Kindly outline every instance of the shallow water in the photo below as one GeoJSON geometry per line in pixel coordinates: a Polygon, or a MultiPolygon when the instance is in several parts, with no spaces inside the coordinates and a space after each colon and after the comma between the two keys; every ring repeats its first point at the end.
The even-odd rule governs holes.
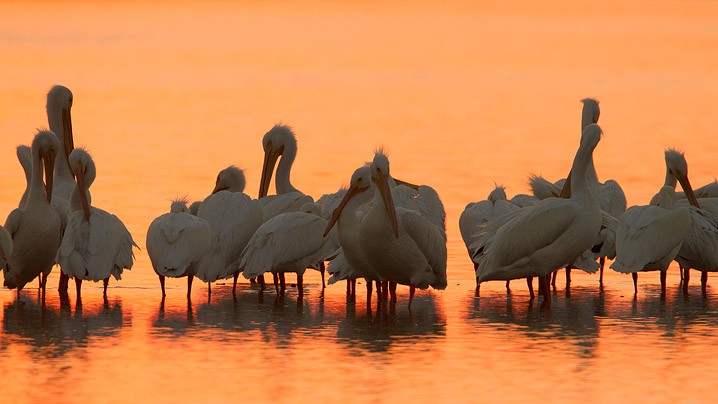
{"type": "Polygon", "coordinates": [[[480,297],[475,295],[472,269],[458,231],[457,220],[466,203],[486,198],[495,183],[506,184],[509,195],[526,191],[529,172],[553,179],[565,176],[578,143],[581,99],[590,95],[601,100],[603,138],[594,155],[600,179],[616,178],[623,186],[630,204],[644,204],[664,181],[663,148],[674,146],[685,151],[694,187],[713,180],[718,142],[711,118],[717,93],[718,4],[670,1],[592,4],[525,2],[519,8],[486,3],[451,3],[438,10],[432,3],[366,3],[346,7],[329,2],[192,3],[188,2],[101,3],[65,2],[1,3],[0,47],[8,62],[0,64],[0,153],[0,212],[10,213],[26,186],[13,147],[30,141],[36,127],[46,126],[44,93],[56,82],[72,88],[75,144],[87,146],[98,165],[98,178],[92,188],[93,204],[120,216],[141,247],[133,270],[111,285],[104,303],[100,284],[83,284],[83,302],[59,300],[54,272],[43,304],[32,282],[17,301],[14,291],[0,290],[3,307],[0,360],[7,386],[3,401],[241,400],[276,401],[510,401],[545,399],[556,401],[715,401],[715,384],[710,377],[718,368],[715,277],[710,276],[707,294],[702,297],[695,274],[687,295],[680,290],[677,270],[670,270],[666,299],[659,298],[658,272],[640,275],[638,296],[634,296],[630,277],[608,271],[601,289],[596,276],[574,272],[570,290],[566,290],[561,272],[550,309],[530,300],[524,281],[514,282],[508,295],[502,283],[483,284],[480,297]],[[343,283],[323,290],[317,272],[308,273],[306,295],[298,302],[295,287],[282,299],[243,283],[235,301],[229,284],[214,285],[210,300],[204,284],[195,282],[191,304],[185,298],[185,280],[169,279],[165,305],[144,247],[147,227],[178,195],[200,200],[212,189],[217,171],[233,163],[246,169],[249,195],[257,195],[262,156],[260,137],[278,120],[295,127],[300,147],[291,178],[298,188],[316,197],[337,189],[379,144],[387,147],[396,177],[436,187],[447,209],[449,287],[444,291],[420,291],[410,311],[403,288],[395,307],[367,308],[363,284],[354,302],[345,296],[343,283]]]}

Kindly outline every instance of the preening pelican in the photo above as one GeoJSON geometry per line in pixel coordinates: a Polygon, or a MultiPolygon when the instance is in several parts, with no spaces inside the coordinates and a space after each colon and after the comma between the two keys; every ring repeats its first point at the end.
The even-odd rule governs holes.
{"type": "Polygon", "coordinates": [[[115,215],[90,205],[88,198],[88,191],[96,177],[96,168],[93,160],[86,150],[79,148],[70,152],[69,165],[76,178],[76,184],[73,190],[70,202],[70,214],[60,248],[57,252],[57,260],[64,274],[75,279],[77,295],[77,300],[81,299],[81,285],[83,280],[103,281],[103,295],[105,298],[110,276],[120,281],[124,269],[131,270],[134,258],[132,246],[139,248],[133,240],[131,235],[120,219],[115,215]]]}
{"type": "Polygon", "coordinates": [[[425,289],[431,286],[436,289],[443,289],[447,286],[446,269],[447,254],[445,234],[442,229],[416,211],[395,207],[389,184],[389,160],[381,148],[375,155],[371,167],[372,182],[378,187],[372,206],[361,222],[359,229],[360,245],[373,269],[381,279],[410,286],[410,306],[416,288],[425,289]]]}
{"type": "Polygon", "coordinates": [[[293,186],[290,179],[291,169],[297,153],[297,145],[296,138],[291,128],[287,125],[277,124],[264,135],[262,142],[265,154],[258,197],[263,207],[263,220],[266,221],[281,213],[298,211],[306,202],[313,202],[313,198],[303,193],[293,186]],[[281,155],[281,159],[277,167],[275,179],[276,195],[272,196],[267,196],[275,165],[281,155]]]}
{"type": "Polygon", "coordinates": [[[262,222],[262,209],[260,203],[239,190],[244,188],[244,174],[235,167],[230,167],[219,174],[212,194],[203,200],[196,215],[210,224],[212,236],[210,248],[198,263],[196,276],[208,284],[208,290],[211,294],[211,282],[234,276],[233,291],[235,291],[237,278],[240,271],[239,262],[242,252],[250,238],[262,222]],[[233,193],[230,188],[238,191],[233,193]]]}
{"type": "Polygon", "coordinates": [[[486,200],[467,204],[459,219],[459,226],[461,235],[470,256],[474,254],[470,246],[478,239],[477,230],[477,226],[504,214],[519,209],[519,207],[508,201],[506,196],[505,187],[497,185],[494,190],[491,191],[486,200]]]}
{"type": "Polygon", "coordinates": [[[691,222],[689,211],[685,208],[676,209],[676,200],[675,189],[670,186],[663,186],[656,197],[656,205],[640,206],[632,206],[621,216],[616,234],[616,258],[610,267],[615,270],[622,273],[633,273],[634,290],[637,294],[637,273],[640,271],[661,270],[661,291],[665,294],[666,271],[670,264],[676,257],[688,232],[691,222]]]}
{"type": "MultiPolygon", "coordinates": [[[[592,124],[584,129],[582,140],[574,159],[568,181],[571,188],[571,198],[549,198],[521,210],[503,225],[486,243],[478,258],[478,267],[477,274],[480,282],[491,280],[507,280],[534,277],[544,277],[556,269],[567,265],[572,262],[591,246],[601,228],[602,216],[601,211],[587,184],[586,174],[593,151],[599,142],[602,131],[598,125],[592,124]]],[[[542,285],[544,296],[550,296],[545,292],[548,287],[545,277],[542,285]]]]}
{"type": "MultiPolygon", "coordinates": [[[[283,274],[287,272],[295,272],[297,276],[298,293],[301,297],[303,293],[303,275],[306,269],[317,262],[325,260],[336,255],[339,245],[335,244],[332,237],[323,238],[323,232],[327,224],[327,220],[314,214],[303,212],[290,212],[280,214],[263,223],[252,236],[242,254],[240,266],[245,277],[249,279],[271,272],[283,280],[283,274]]],[[[280,294],[284,293],[285,285],[282,281],[280,294]]]]}
{"type": "Polygon", "coordinates": [[[210,225],[205,220],[188,213],[187,201],[180,199],[172,202],[170,213],[166,213],[153,220],[148,229],[146,244],[147,250],[154,269],[159,277],[163,299],[165,295],[165,277],[172,277],[176,278],[188,276],[187,298],[190,299],[192,281],[197,270],[196,265],[210,247],[212,234],[210,225]]]}
{"type": "MultiPolygon", "coordinates": [[[[338,237],[342,250],[338,256],[330,262],[328,271],[332,274],[328,284],[332,284],[340,280],[346,280],[354,285],[356,278],[366,278],[367,302],[371,301],[372,287],[372,281],[380,280],[377,274],[372,268],[360,243],[359,232],[361,220],[358,212],[359,208],[373,200],[374,196],[374,188],[372,187],[371,170],[369,164],[356,169],[351,178],[349,187],[333,212],[323,234],[327,236],[332,228],[336,223],[338,237]]],[[[355,288],[347,286],[349,291],[355,288]]]]}
{"type": "Polygon", "coordinates": [[[47,276],[50,272],[55,261],[55,255],[60,244],[60,239],[64,225],[62,218],[58,211],[50,205],[52,196],[53,182],[53,164],[59,149],[59,142],[53,133],[49,131],[39,131],[34,138],[32,144],[32,176],[29,193],[25,207],[16,209],[11,212],[6,220],[5,227],[12,236],[13,244],[12,254],[9,258],[7,266],[3,269],[4,279],[4,285],[10,289],[17,288],[19,292],[25,285],[36,277],[41,276],[41,290],[45,290],[47,276]],[[43,173],[46,179],[43,185],[43,173]]]}
{"type": "Polygon", "coordinates": [[[29,193],[32,175],[32,161],[31,148],[25,145],[17,146],[16,151],[17,157],[23,169],[26,179],[26,188],[22,196],[18,206],[19,208],[23,208],[26,203],[27,197],[29,193]]]}

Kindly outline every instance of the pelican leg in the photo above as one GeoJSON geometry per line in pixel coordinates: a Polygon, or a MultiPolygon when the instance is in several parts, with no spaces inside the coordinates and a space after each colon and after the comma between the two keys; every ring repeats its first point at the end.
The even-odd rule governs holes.
{"type": "Polygon", "coordinates": [[[371,301],[372,291],[372,282],[371,280],[367,280],[366,284],[367,296],[367,302],[369,305],[371,301]]]}
{"type": "Polygon", "coordinates": [[[326,287],[325,280],[325,275],[326,269],[324,261],[321,261],[319,265],[322,282],[322,287],[323,289],[326,287]]]}
{"type": "Polygon", "coordinates": [[[236,271],[233,276],[233,287],[232,292],[234,296],[236,293],[236,289],[238,277],[239,275],[239,271],[236,271]]]}
{"type": "Polygon", "coordinates": [[[566,286],[569,286],[571,282],[571,270],[572,270],[570,266],[567,266],[566,269],[566,286]]]}
{"type": "Polygon", "coordinates": [[[688,268],[684,268],[680,266],[682,276],[683,288],[684,293],[688,294],[688,288],[690,277],[690,269],[688,268]]]}
{"type": "Polygon", "coordinates": [[[398,301],[397,300],[397,293],[396,295],[397,283],[395,282],[389,282],[389,289],[391,297],[391,301],[394,302],[398,301]]]}
{"type": "Polygon", "coordinates": [[[275,288],[275,292],[276,292],[278,296],[279,293],[279,285],[278,287],[279,282],[278,273],[273,273],[273,280],[275,288]]]}
{"type": "Polygon", "coordinates": [[[410,310],[411,306],[415,292],[416,288],[414,286],[410,286],[410,295],[409,304],[409,308],[410,310]]]}
{"type": "Polygon", "coordinates": [[[297,282],[298,292],[299,296],[303,296],[303,275],[297,274],[297,282]]]}
{"type": "Polygon", "coordinates": [[[706,294],[707,288],[708,272],[706,271],[702,271],[701,276],[701,290],[704,295],[706,294]]]}
{"type": "Polygon", "coordinates": [[[285,273],[283,272],[281,272],[277,275],[279,276],[280,284],[280,294],[283,295],[284,295],[286,288],[285,273]]]}
{"type": "Polygon", "coordinates": [[[352,280],[348,279],[346,281],[346,294],[348,297],[351,293],[351,281],[352,280]]]}
{"type": "Polygon", "coordinates": [[[165,298],[166,294],[165,293],[165,277],[161,275],[158,275],[161,288],[162,298],[165,298]]]}
{"type": "Polygon", "coordinates": [[[208,297],[211,296],[211,282],[206,283],[208,284],[208,297]]]}
{"type": "Polygon", "coordinates": [[[352,295],[355,296],[356,296],[356,286],[357,280],[355,279],[353,279],[351,283],[352,285],[352,295]]]}
{"type": "Polygon", "coordinates": [[[49,274],[43,273],[40,276],[40,288],[43,295],[44,295],[46,290],[46,286],[48,275],[49,274]]]}
{"type": "Polygon", "coordinates": [[[638,273],[632,273],[632,275],[634,286],[634,294],[637,294],[637,287],[638,273]]]}
{"type": "Polygon", "coordinates": [[[683,266],[679,263],[680,280],[683,281],[684,279],[684,270],[683,266]]]}
{"type": "Polygon", "coordinates": [[[510,293],[510,280],[507,280],[505,285],[507,292],[507,294],[510,293]]]}
{"type": "Polygon", "coordinates": [[[107,293],[107,289],[109,282],[109,276],[103,280],[103,297],[105,297],[106,299],[107,293]]]}
{"type": "Polygon", "coordinates": [[[257,277],[259,282],[261,292],[262,291],[264,291],[266,287],[265,279],[264,278],[264,274],[261,274],[261,275],[257,277]]]}
{"type": "MultiPolygon", "coordinates": [[[[477,274],[479,265],[477,263],[473,263],[474,267],[474,271],[476,275],[477,274]]],[[[479,285],[479,280],[477,275],[476,277],[477,289],[479,285]]]]}
{"type": "Polygon", "coordinates": [[[75,278],[76,290],[77,299],[79,300],[81,296],[81,289],[82,279],[78,278],[75,278]]]}
{"type": "MultiPolygon", "coordinates": [[[[187,284],[187,295],[188,301],[191,297],[191,291],[194,275],[188,275],[187,284]]],[[[163,297],[164,295],[164,286],[163,288],[163,297]]]]}
{"type": "Polygon", "coordinates": [[[665,297],[666,291],[666,280],[667,270],[661,270],[660,272],[661,292],[661,296],[664,297],[665,297]]]}
{"type": "Polygon", "coordinates": [[[558,270],[554,271],[553,271],[551,275],[551,286],[555,288],[556,286],[556,279],[558,271],[558,270]]]}
{"type": "Polygon", "coordinates": [[[605,261],[606,257],[604,256],[599,257],[600,269],[599,281],[600,285],[603,285],[603,281],[604,269],[605,261]]]}
{"type": "Polygon", "coordinates": [[[530,295],[530,299],[534,299],[535,297],[533,286],[533,277],[527,277],[526,280],[530,295]]]}
{"type": "Polygon", "coordinates": [[[58,289],[61,293],[67,293],[68,286],[69,282],[69,277],[62,272],[60,270],[60,275],[58,289]]]}

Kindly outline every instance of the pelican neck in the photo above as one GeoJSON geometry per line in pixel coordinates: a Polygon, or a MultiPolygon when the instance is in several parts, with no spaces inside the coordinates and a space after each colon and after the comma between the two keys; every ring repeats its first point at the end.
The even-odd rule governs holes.
{"type": "Polygon", "coordinates": [[[58,108],[54,103],[48,109],[48,121],[51,131],[55,134],[59,141],[59,148],[58,155],[61,158],[55,158],[54,175],[56,186],[62,182],[73,181],[73,177],[69,167],[68,156],[65,146],[65,135],[61,112],[62,108],[58,108]]]}

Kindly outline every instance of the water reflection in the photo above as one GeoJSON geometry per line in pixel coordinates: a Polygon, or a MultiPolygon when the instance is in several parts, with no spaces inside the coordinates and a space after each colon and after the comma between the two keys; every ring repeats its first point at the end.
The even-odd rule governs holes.
{"type": "Polygon", "coordinates": [[[396,304],[385,304],[369,309],[364,301],[357,305],[354,299],[349,298],[344,302],[345,312],[343,317],[337,323],[337,343],[344,344],[351,349],[365,350],[371,352],[387,352],[394,344],[415,343],[421,339],[429,339],[446,336],[446,317],[432,293],[419,293],[414,298],[411,309],[406,308],[401,300],[396,304]]]}
{"type": "Polygon", "coordinates": [[[477,297],[473,292],[468,299],[470,308],[467,315],[467,320],[482,320],[481,329],[505,329],[519,331],[532,338],[569,340],[574,347],[575,353],[580,357],[589,358],[594,356],[599,334],[599,322],[597,318],[605,314],[606,296],[604,292],[595,288],[572,287],[570,293],[555,292],[549,307],[542,307],[539,302],[526,300],[523,296],[516,299],[511,295],[497,293],[486,296],[477,297]]]}
{"type": "Polygon", "coordinates": [[[48,358],[58,358],[78,347],[86,347],[90,339],[97,337],[104,338],[116,336],[123,326],[129,326],[131,320],[123,317],[122,299],[117,297],[110,301],[106,300],[98,304],[77,303],[73,309],[68,299],[44,301],[39,298],[29,298],[24,293],[19,300],[13,299],[4,303],[2,328],[5,336],[0,343],[0,349],[5,350],[14,343],[20,343],[29,346],[33,354],[48,358]]]}

